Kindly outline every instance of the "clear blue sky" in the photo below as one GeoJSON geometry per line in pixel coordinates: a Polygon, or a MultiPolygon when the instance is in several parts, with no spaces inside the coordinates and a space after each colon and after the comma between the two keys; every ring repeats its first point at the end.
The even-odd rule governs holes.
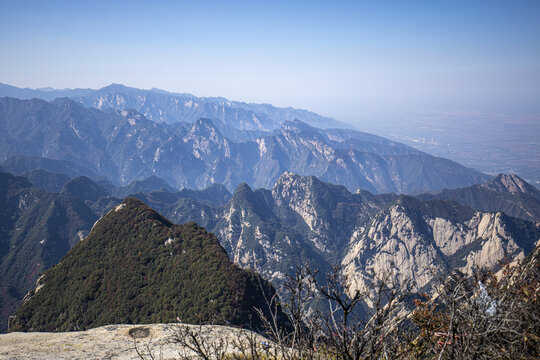
{"type": "Polygon", "coordinates": [[[348,121],[363,110],[508,111],[540,111],[540,1],[507,0],[385,1],[48,1],[1,0],[0,5],[0,82],[23,87],[101,87],[114,82],[142,88],[155,87],[177,92],[189,92],[199,96],[223,96],[231,99],[305,108],[348,121]]]}

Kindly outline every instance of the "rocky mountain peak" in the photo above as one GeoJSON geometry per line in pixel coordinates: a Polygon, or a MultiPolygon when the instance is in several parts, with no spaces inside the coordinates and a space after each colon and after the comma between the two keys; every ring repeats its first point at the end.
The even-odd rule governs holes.
{"type": "Polygon", "coordinates": [[[277,181],[274,186],[274,187],[278,186],[282,186],[284,184],[290,183],[299,179],[303,177],[299,175],[289,171],[284,171],[277,181]]]}
{"type": "Polygon", "coordinates": [[[278,203],[284,202],[289,204],[301,201],[307,201],[317,207],[331,207],[340,201],[352,201],[352,194],[344,186],[327,183],[322,181],[314,176],[304,176],[289,172],[284,172],[277,181],[272,189],[272,195],[278,203]]]}
{"type": "Polygon", "coordinates": [[[244,182],[239,185],[235,191],[232,197],[233,201],[248,201],[248,203],[253,203],[254,197],[254,193],[247,183],[244,182]]]}
{"type": "Polygon", "coordinates": [[[113,83],[100,89],[98,91],[104,92],[113,93],[121,91],[125,91],[125,90],[129,89],[129,88],[122,84],[113,83]]]}
{"type": "Polygon", "coordinates": [[[297,131],[314,130],[315,128],[304,122],[297,119],[293,119],[295,120],[290,120],[286,121],[282,124],[281,129],[283,131],[297,131]]]}
{"type": "Polygon", "coordinates": [[[106,214],[100,221],[107,217],[107,222],[115,222],[119,220],[123,222],[127,221],[140,222],[157,221],[157,223],[152,223],[152,228],[158,224],[161,226],[169,227],[173,225],[170,221],[166,219],[140,200],[134,197],[129,197],[106,214]]]}
{"type": "Polygon", "coordinates": [[[318,180],[312,176],[303,176],[287,171],[282,174],[278,180],[274,185],[272,189],[272,194],[275,199],[282,199],[288,203],[289,203],[293,200],[292,198],[300,195],[305,196],[306,193],[311,192],[313,183],[313,182],[318,180]]]}
{"type": "Polygon", "coordinates": [[[211,120],[206,118],[200,118],[194,122],[189,133],[188,138],[202,137],[213,142],[218,142],[222,140],[223,136],[211,120]]]}
{"type": "Polygon", "coordinates": [[[496,178],[492,180],[492,181],[482,185],[486,188],[496,191],[514,193],[526,193],[540,199],[540,190],[529,184],[515,174],[499,174],[496,178]]]}

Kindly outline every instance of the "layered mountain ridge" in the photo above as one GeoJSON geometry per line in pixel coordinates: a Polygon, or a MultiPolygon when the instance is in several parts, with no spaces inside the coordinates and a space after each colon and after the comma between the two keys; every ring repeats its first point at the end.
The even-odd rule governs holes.
{"type": "Polygon", "coordinates": [[[435,277],[455,269],[468,273],[476,266],[494,269],[504,257],[524,257],[540,238],[540,191],[514,175],[490,176],[369,133],[337,128],[344,124],[306,111],[165,92],[156,89],[140,90],[114,84],[103,89],[47,90],[18,89],[0,84],[0,94],[54,100],[0,98],[0,160],[2,168],[32,180],[0,173],[6,185],[6,210],[1,215],[2,312],[6,316],[39,273],[51,266],[75,244],[62,263],[47,272],[38,289],[18,312],[15,328],[56,330],[86,328],[113,322],[147,322],[176,321],[172,314],[180,314],[195,323],[194,311],[181,311],[194,306],[209,320],[213,311],[192,304],[179,289],[185,289],[212,303],[216,294],[221,322],[231,321],[245,327],[249,308],[237,302],[244,290],[251,292],[258,277],[230,269],[227,257],[243,268],[254,269],[279,288],[299,265],[310,264],[322,274],[338,264],[349,278],[349,290],[372,288],[373,274],[385,273],[402,285],[412,280],[415,291],[429,290],[435,277]],[[222,285],[222,275],[239,281],[211,296],[200,285],[211,279],[222,285]],[[110,297],[122,313],[102,311],[110,297]],[[204,274],[192,288],[185,273],[204,274]],[[218,258],[223,267],[217,268],[212,260],[201,265],[193,259],[218,258]],[[115,274],[113,264],[126,264],[131,270],[115,274]],[[102,216],[87,239],[81,242],[95,218],[102,216]],[[61,304],[52,317],[48,305],[61,304]],[[168,251],[188,246],[187,252],[168,251]],[[59,242],[54,251],[42,251],[59,242]],[[188,282],[170,284],[173,278],[188,282]],[[207,234],[202,226],[216,235],[207,234]]]}
{"type": "Polygon", "coordinates": [[[209,118],[237,129],[266,131],[278,128],[284,121],[297,119],[318,127],[350,127],[349,125],[305,110],[289,108],[278,108],[268,104],[254,104],[232,101],[218,97],[197,97],[193,95],[184,93],[172,93],[157,89],[144,90],[117,84],[112,84],[97,90],[87,89],[72,89],[44,91],[37,89],[22,89],[0,83],[0,97],[13,97],[23,99],[37,98],[51,101],[57,98],[70,98],[86,106],[104,110],[125,110],[134,109],[151,121],[168,123],[185,122],[192,123],[201,118],[209,118]]]}
{"type": "MultiPolygon", "coordinates": [[[[131,189],[137,192],[133,194],[176,223],[195,221],[215,233],[231,260],[243,267],[255,269],[278,287],[300,264],[310,264],[324,273],[333,265],[340,263],[352,280],[351,288],[369,286],[373,269],[378,272],[389,271],[389,263],[399,281],[415,281],[418,289],[428,286],[434,274],[457,268],[466,272],[476,265],[490,268],[505,256],[521,256],[528,253],[539,236],[538,225],[525,221],[512,218],[502,213],[477,211],[450,201],[436,200],[427,201],[394,194],[374,195],[367,191],[349,192],[344,186],[325,183],[314,177],[305,177],[286,171],[270,190],[253,190],[246,184],[241,184],[232,196],[223,186],[215,185],[203,191],[187,190],[171,192],[164,188],[156,190],[164,181],[152,177],[148,181],[136,182],[125,188],[112,188],[103,182],[97,183],[85,177],[74,178],[63,185],[62,196],[77,197],[99,215],[119,205],[123,201],[110,195],[115,192],[131,189]],[[145,188],[155,191],[144,192],[145,188]]],[[[502,175],[491,182],[470,187],[490,188],[499,181],[502,175]]],[[[528,189],[527,184],[517,177],[512,176],[522,190],[528,189]]],[[[507,192],[488,190],[497,194],[510,194],[511,188],[505,188],[507,192]]],[[[22,177],[12,177],[22,181],[29,187],[29,183],[22,177]]],[[[13,298],[13,307],[18,303],[17,296],[13,298]]],[[[540,200],[534,200],[537,207],[540,200]]]]}
{"type": "Polygon", "coordinates": [[[243,181],[256,188],[263,187],[270,188],[284,171],[314,175],[326,181],[344,185],[351,191],[361,188],[376,193],[392,192],[415,193],[466,186],[487,181],[490,177],[448,160],[431,156],[404,145],[372,135],[350,130],[330,129],[324,131],[297,120],[284,122],[280,128],[257,137],[254,141],[235,142],[229,139],[208,119],[198,119],[193,124],[183,123],[166,124],[153,122],[133,111],[116,111],[104,112],[97,109],[89,109],[69,99],[58,99],[50,103],[38,99],[28,100],[1,98],[0,103],[0,160],[4,160],[23,155],[67,161],[123,185],[155,175],[177,188],[203,189],[215,183],[223,184],[231,192],[243,181]]]}
{"type": "Polygon", "coordinates": [[[486,188],[495,191],[499,191],[513,193],[511,194],[524,193],[530,195],[540,200],[540,190],[526,182],[518,176],[514,174],[499,174],[494,180],[490,182],[482,185],[486,188]]]}

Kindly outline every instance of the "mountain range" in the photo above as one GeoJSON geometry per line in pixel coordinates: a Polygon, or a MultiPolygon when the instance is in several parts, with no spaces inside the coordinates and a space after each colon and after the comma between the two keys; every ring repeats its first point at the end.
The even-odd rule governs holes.
{"type": "Polygon", "coordinates": [[[278,128],[283,122],[297,119],[317,127],[347,128],[351,126],[334,119],[304,110],[291,108],[278,108],[268,104],[255,104],[232,101],[219,97],[197,97],[193,95],[184,93],[172,93],[158,89],[145,90],[129,87],[119,84],[112,84],[97,90],[87,89],[65,89],[61,90],[51,89],[44,90],[27,88],[23,89],[0,83],[0,97],[12,97],[22,99],[30,99],[37,98],[51,101],[57,98],[69,98],[81,103],[85,106],[102,110],[125,110],[132,109],[140,113],[151,121],[168,123],[185,122],[192,123],[201,118],[208,118],[234,128],[243,130],[266,131],[278,128]]]}
{"type": "Polygon", "coordinates": [[[475,266],[491,268],[506,256],[520,256],[528,254],[540,237],[540,224],[511,217],[501,212],[489,212],[477,211],[452,201],[436,200],[422,200],[408,196],[391,194],[377,195],[364,191],[354,194],[342,186],[325,183],[316,178],[284,173],[271,190],[259,189],[254,191],[245,184],[239,186],[230,201],[222,207],[211,207],[192,201],[179,201],[173,204],[160,204],[154,201],[153,206],[175,222],[196,221],[215,233],[231,258],[244,267],[257,269],[264,277],[278,284],[302,264],[313,264],[323,272],[336,264],[343,266],[354,280],[354,286],[369,286],[370,279],[368,269],[395,271],[399,281],[414,280],[418,289],[429,285],[434,276],[456,268],[468,273],[475,266]]]}
{"type": "Polygon", "coordinates": [[[59,99],[49,102],[37,99],[27,100],[1,98],[0,103],[0,158],[4,163],[17,162],[12,157],[28,156],[67,161],[85,172],[107,177],[114,183],[123,185],[155,175],[177,188],[203,189],[215,183],[221,183],[231,192],[243,181],[256,188],[270,188],[284,171],[317,176],[325,181],[344,185],[352,191],[361,188],[376,193],[394,192],[401,193],[419,193],[466,186],[487,181],[490,177],[446,159],[434,157],[404,145],[369,134],[350,130],[314,128],[298,120],[284,122],[281,127],[251,140],[236,142],[228,138],[208,119],[198,119],[192,124],[185,122],[170,124],[154,122],[131,110],[105,112],[94,108],[86,108],[73,100],[59,99]]]}
{"type": "Polygon", "coordinates": [[[343,124],[307,111],[165,92],[157,89],[141,90],[114,84],[103,89],[47,90],[20,89],[0,84],[0,95],[17,96],[0,98],[0,277],[2,294],[0,307],[3,323],[30,290],[11,325],[17,330],[70,330],[94,327],[113,322],[142,322],[175,321],[174,313],[191,322],[213,318],[247,327],[253,303],[260,305],[263,297],[281,292],[284,282],[300,265],[309,264],[323,274],[338,264],[349,278],[348,289],[373,289],[374,273],[386,274],[402,285],[412,280],[415,291],[429,291],[436,277],[456,269],[468,274],[476,267],[496,269],[505,257],[524,257],[540,239],[540,191],[517,176],[502,174],[494,178],[446,159],[434,157],[406,145],[358,131],[340,128],[343,124]],[[209,301],[208,307],[196,303],[186,293],[209,301]],[[250,271],[254,270],[276,287],[276,291],[250,271]],[[255,289],[263,282],[263,294],[255,289]],[[39,276],[38,289],[31,290],[39,276]]]}
{"type": "MultiPolygon", "coordinates": [[[[25,177],[35,186],[48,192],[70,194],[86,201],[96,209],[98,214],[103,214],[100,209],[108,211],[112,205],[120,202],[125,197],[136,194],[149,204],[158,203],[172,204],[181,199],[188,199],[195,200],[209,206],[222,206],[231,198],[231,194],[222,184],[214,184],[204,190],[194,190],[185,188],[180,191],[176,190],[164,180],[154,175],[142,180],[137,180],[125,186],[115,186],[108,179],[94,175],[86,176],[73,175],[72,164],[66,161],[61,161],[29,156],[15,156],[2,163],[4,171],[25,177]],[[107,201],[111,202],[107,208],[107,201]]],[[[452,200],[476,210],[492,212],[502,211],[508,215],[530,221],[540,221],[540,191],[515,174],[500,174],[488,182],[450,190],[446,189],[439,192],[418,194],[413,196],[423,200],[452,200]]],[[[357,193],[368,193],[364,190],[357,189],[357,193]]]]}
{"type": "MultiPolygon", "coordinates": [[[[301,264],[311,264],[323,273],[339,263],[355,281],[353,286],[364,286],[370,282],[370,267],[382,272],[388,264],[393,264],[401,281],[415,280],[419,288],[428,286],[434,274],[457,268],[467,272],[475,265],[493,267],[505,256],[521,256],[528,253],[540,235],[538,224],[514,218],[498,211],[499,201],[490,201],[512,193],[516,202],[509,210],[518,210],[517,215],[534,213],[540,202],[534,195],[535,189],[516,176],[501,175],[488,183],[457,190],[467,193],[489,189],[492,193],[480,192],[493,212],[477,211],[452,201],[429,200],[394,194],[374,195],[365,190],[352,193],[342,186],[325,183],[314,177],[305,177],[289,173],[283,174],[271,190],[260,189],[254,191],[246,184],[241,184],[232,196],[221,184],[202,190],[169,191],[162,180],[154,177],[122,187],[115,187],[109,183],[83,176],[70,179],[61,186],[60,194],[48,194],[30,184],[27,179],[3,173],[11,203],[21,203],[21,196],[27,192],[40,194],[47,199],[34,205],[33,220],[37,224],[48,223],[50,233],[80,224],[77,232],[60,252],[42,255],[52,260],[40,267],[41,271],[55,264],[76,243],[85,236],[94,220],[121,204],[123,199],[113,196],[131,189],[132,194],[178,224],[195,221],[214,233],[233,261],[243,267],[255,269],[279,288],[285,279],[301,264]],[[79,220],[49,221],[48,202],[56,198],[75,203],[88,219],[84,223],[79,220]],[[521,202],[523,198],[534,201],[521,202]]],[[[6,320],[27,291],[31,289],[40,272],[33,270],[37,261],[27,261],[41,239],[32,232],[21,240],[22,245],[2,257],[2,268],[8,280],[21,279],[3,288],[10,295],[2,305],[6,320]],[[20,274],[15,276],[9,271],[13,267],[20,269],[20,274]]],[[[53,173],[38,169],[21,169],[32,174],[45,174],[44,179],[57,179],[53,173]]],[[[13,238],[15,233],[12,225],[5,231],[13,238]]],[[[27,216],[19,215],[21,224],[29,220],[27,216]]],[[[18,214],[6,205],[10,213],[18,214]]]]}
{"type": "MultiPolygon", "coordinates": [[[[322,182],[315,177],[305,177],[285,172],[270,190],[263,189],[253,190],[246,184],[241,184],[229,200],[230,194],[224,190],[186,191],[171,193],[164,189],[147,193],[143,192],[132,194],[176,223],[197,222],[215,234],[233,261],[244,267],[255,269],[277,286],[301,264],[312,264],[324,273],[337,263],[344,267],[359,286],[367,286],[370,280],[368,268],[382,271],[391,264],[402,282],[413,279],[419,289],[429,285],[434,276],[456,268],[468,273],[475,266],[493,268],[506,256],[522,256],[528,254],[540,237],[539,216],[533,217],[533,222],[525,220],[539,208],[540,200],[533,196],[536,190],[518,177],[502,175],[488,183],[455,190],[484,196],[484,202],[475,204],[481,207],[488,206],[490,210],[474,209],[459,202],[437,199],[437,193],[429,200],[422,200],[426,195],[415,197],[394,194],[374,195],[367,191],[349,192],[345,187],[322,182]],[[497,206],[506,206],[524,219],[514,218],[502,212],[497,206]],[[222,196],[207,197],[202,194],[211,191],[222,196]],[[504,204],[496,200],[512,194],[504,204]]],[[[122,200],[109,195],[92,205],[95,211],[103,213],[118,205],[122,200]]],[[[82,194],[94,188],[90,186],[82,194]]]]}

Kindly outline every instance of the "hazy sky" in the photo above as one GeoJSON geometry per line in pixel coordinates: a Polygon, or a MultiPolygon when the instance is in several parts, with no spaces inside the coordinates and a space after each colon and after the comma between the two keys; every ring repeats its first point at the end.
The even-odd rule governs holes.
{"type": "Polygon", "coordinates": [[[113,82],[141,88],[155,87],[177,92],[189,92],[199,96],[223,96],[231,99],[305,108],[348,121],[363,111],[379,110],[486,111],[540,111],[540,1],[509,0],[505,1],[450,0],[442,1],[114,1],[15,1],[1,0],[0,5],[0,82],[23,87],[101,87],[113,82]]]}

